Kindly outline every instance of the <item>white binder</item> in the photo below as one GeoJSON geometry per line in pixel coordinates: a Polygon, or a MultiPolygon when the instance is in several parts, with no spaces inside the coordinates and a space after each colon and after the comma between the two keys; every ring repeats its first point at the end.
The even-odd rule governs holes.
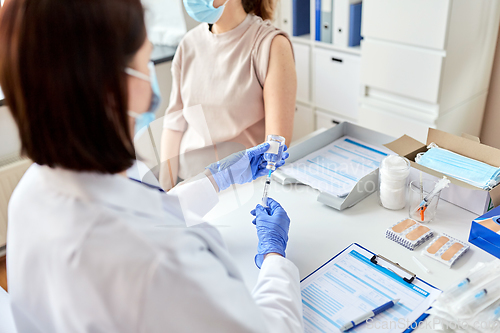
{"type": "Polygon", "coordinates": [[[285,31],[288,35],[292,36],[292,0],[281,0],[280,3],[280,22],[279,26],[281,30],[285,31]]]}
{"type": "Polygon", "coordinates": [[[321,42],[329,43],[333,43],[332,39],[333,37],[332,29],[333,21],[332,23],[333,18],[332,9],[334,0],[322,0],[321,7],[321,42]]]}
{"type": "Polygon", "coordinates": [[[344,47],[348,47],[349,35],[350,13],[350,5],[361,2],[361,0],[335,0],[333,8],[333,24],[334,28],[333,31],[333,44],[339,46],[344,47]]]}

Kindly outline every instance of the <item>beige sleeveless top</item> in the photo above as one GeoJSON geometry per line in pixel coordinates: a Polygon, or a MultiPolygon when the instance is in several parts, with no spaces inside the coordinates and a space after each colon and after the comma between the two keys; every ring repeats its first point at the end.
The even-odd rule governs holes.
{"type": "Polygon", "coordinates": [[[179,177],[185,179],[193,176],[202,171],[207,165],[225,157],[234,152],[254,146],[265,141],[265,129],[263,88],[268,68],[271,44],[274,37],[280,35],[288,36],[282,31],[276,28],[268,20],[264,21],[259,17],[249,14],[241,24],[229,32],[214,35],[205,22],[187,33],[177,49],[172,66],[173,84],[170,103],[164,119],[164,128],[184,132],[180,148],[179,167],[179,177]]]}

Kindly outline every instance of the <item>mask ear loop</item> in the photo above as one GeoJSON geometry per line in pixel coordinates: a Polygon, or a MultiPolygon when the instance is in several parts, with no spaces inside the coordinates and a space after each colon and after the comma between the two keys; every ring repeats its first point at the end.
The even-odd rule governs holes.
{"type": "Polygon", "coordinates": [[[128,67],[124,69],[125,73],[131,76],[144,80],[148,82],[151,82],[151,78],[147,75],[141,72],[131,68],[128,67]]]}
{"type": "MultiPolygon", "coordinates": [[[[127,67],[128,68],[125,68],[124,72],[129,75],[143,80],[149,82],[151,82],[151,78],[147,75],[141,72],[131,68],[127,67]]],[[[131,117],[135,119],[139,118],[142,115],[138,113],[133,111],[128,111],[127,114],[131,117]]]]}
{"type": "Polygon", "coordinates": [[[142,115],[133,111],[128,111],[127,114],[131,117],[136,119],[140,117],[142,115]]]}

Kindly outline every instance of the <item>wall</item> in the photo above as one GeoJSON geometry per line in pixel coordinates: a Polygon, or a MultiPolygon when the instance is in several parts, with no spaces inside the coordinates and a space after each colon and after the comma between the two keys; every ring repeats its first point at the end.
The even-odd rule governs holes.
{"type": "Polygon", "coordinates": [[[162,101],[157,111],[156,118],[163,117],[165,111],[168,106],[171,89],[172,85],[171,66],[171,62],[165,62],[155,66],[155,69],[162,98],[162,101]]]}
{"type": "Polygon", "coordinates": [[[18,135],[17,127],[7,107],[3,106],[4,107],[0,107],[0,160],[7,155],[11,155],[20,151],[21,144],[18,135]]]}
{"type": "Polygon", "coordinates": [[[494,62],[491,76],[488,96],[485,109],[481,134],[481,142],[483,143],[500,149],[500,91],[500,33],[497,42],[494,62]]]}

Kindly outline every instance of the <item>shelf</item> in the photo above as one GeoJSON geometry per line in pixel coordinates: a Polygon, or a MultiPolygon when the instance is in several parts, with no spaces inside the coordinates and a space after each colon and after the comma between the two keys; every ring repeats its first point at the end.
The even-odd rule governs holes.
{"type": "Polygon", "coordinates": [[[296,101],[298,103],[301,105],[308,107],[314,108],[312,107],[314,107],[311,101],[307,101],[303,100],[297,98],[296,101]]]}
{"type": "Polygon", "coordinates": [[[311,42],[311,35],[309,34],[305,34],[307,35],[295,36],[290,36],[292,42],[297,43],[308,44],[308,46],[311,42]]]}
{"type": "Polygon", "coordinates": [[[316,41],[313,42],[313,43],[315,47],[338,51],[349,53],[357,55],[361,55],[361,50],[360,46],[352,47],[344,47],[327,43],[316,41]]]}
{"type": "Polygon", "coordinates": [[[296,36],[290,37],[291,42],[301,44],[307,45],[311,45],[315,47],[331,50],[343,52],[361,56],[362,52],[360,46],[352,47],[344,47],[327,43],[311,40],[311,35],[306,35],[295,37],[296,36]]]}
{"type": "Polygon", "coordinates": [[[355,123],[359,122],[358,121],[358,119],[349,115],[342,114],[316,106],[314,106],[313,109],[314,111],[318,111],[324,114],[330,115],[338,119],[340,119],[343,121],[347,121],[355,123]]]}

